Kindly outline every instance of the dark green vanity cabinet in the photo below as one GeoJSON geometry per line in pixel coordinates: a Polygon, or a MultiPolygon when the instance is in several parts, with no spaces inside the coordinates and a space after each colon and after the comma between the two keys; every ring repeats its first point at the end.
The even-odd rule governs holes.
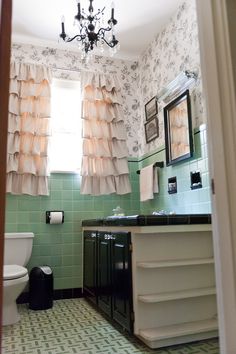
{"type": "Polygon", "coordinates": [[[84,261],[83,284],[83,288],[84,296],[85,296],[90,299],[93,303],[97,304],[97,235],[96,231],[84,231],[84,255],[83,253],[84,261]]]}
{"type": "Polygon", "coordinates": [[[131,236],[129,232],[84,231],[84,295],[89,299],[96,303],[99,309],[118,323],[128,331],[132,332],[132,284],[131,261],[131,252],[130,248],[131,240],[131,236]]]}
{"type": "Polygon", "coordinates": [[[126,328],[151,348],[159,348],[177,344],[217,337],[218,333],[217,307],[212,238],[211,219],[209,214],[183,215],[145,215],[89,220],[83,221],[85,256],[85,284],[84,293],[91,299],[96,299],[96,306],[102,311],[126,328]],[[132,258],[130,248],[132,241],[132,258]],[[131,280],[131,267],[132,269],[132,283],[131,280]]]}

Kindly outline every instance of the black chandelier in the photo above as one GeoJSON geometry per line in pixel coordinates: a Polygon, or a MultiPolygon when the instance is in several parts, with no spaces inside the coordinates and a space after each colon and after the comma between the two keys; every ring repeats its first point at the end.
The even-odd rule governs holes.
{"type": "Polygon", "coordinates": [[[118,41],[115,36],[115,32],[114,27],[117,23],[117,21],[114,17],[114,2],[112,2],[111,7],[111,18],[107,21],[108,25],[106,26],[103,25],[103,19],[105,7],[102,9],[94,13],[94,9],[92,4],[94,0],[89,0],[89,9],[88,7],[89,14],[85,13],[83,7],[81,11],[80,0],[77,0],[78,13],[74,17],[77,24],[79,28],[79,33],[74,36],[70,38],[65,31],[65,20],[63,15],[62,19],[61,26],[62,31],[60,37],[66,42],[71,42],[74,40],[78,41],[78,45],[82,52],[82,56],[86,56],[90,52],[96,47],[100,48],[102,53],[104,49],[104,44],[108,45],[111,49],[111,54],[114,54],[119,48],[118,41]]]}

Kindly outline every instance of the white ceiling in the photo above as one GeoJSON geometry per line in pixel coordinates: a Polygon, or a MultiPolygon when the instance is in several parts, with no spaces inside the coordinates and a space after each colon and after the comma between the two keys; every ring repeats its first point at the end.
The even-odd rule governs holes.
{"type": "MultiPolygon", "coordinates": [[[[121,48],[117,56],[131,59],[136,58],[142,53],[153,38],[164,26],[175,12],[183,0],[115,0],[115,17],[119,23],[116,26],[116,36],[120,43],[121,48]]],[[[77,4],[76,0],[13,0],[13,19],[12,23],[13,41],[28,43],[39,45],[46,45],[56,47],[64,46],[71,48],[73,43],[58,44],[59,34],[61,30],[61,15],[65,16],[65,21],[66,31],[68,35],[73,34],[73,18],[77,11],[77,4]]],[[[95,10],[106,5],[105,14],[105,19],[108,20],[110,15],[111,0],[94,0],[93,5],[95,10]]],[[[81,6],[87,11],[89,4],[89,0],[81,0],[81,6]]]]}

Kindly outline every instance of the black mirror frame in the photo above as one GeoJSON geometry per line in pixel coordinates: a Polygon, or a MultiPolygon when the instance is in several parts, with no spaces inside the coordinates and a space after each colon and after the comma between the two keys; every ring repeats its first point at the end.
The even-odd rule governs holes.
{"type": "Polygon", "coordinates": [[[184,91],[184,92],[171,102],[165,107],[164,108],[164,117],[165,137],[166,159],[166,165],[169,166],[184,160],[193,156],[193,146],[192,125],[191,106],[189,90],[184,91]],[[186,100],[187,110],[186,122],[188,126],[189,149],[189,152],[182,155],[176,158],[172,158],[171,145],[170,121],[169,116],[169,112],[184,100],[186,100]]]}

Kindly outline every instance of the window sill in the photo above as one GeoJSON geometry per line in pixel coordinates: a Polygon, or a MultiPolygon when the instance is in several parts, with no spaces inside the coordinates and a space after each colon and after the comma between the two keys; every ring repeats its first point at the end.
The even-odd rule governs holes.
{"type": "Polygon", "coordinates": [[[72,171],[71,171],[63,170],[65,171],[61,170],[54,170],[50,171],[50,174],[78,174],[76,175],[80,174],[80,170],[72,171]]]}

